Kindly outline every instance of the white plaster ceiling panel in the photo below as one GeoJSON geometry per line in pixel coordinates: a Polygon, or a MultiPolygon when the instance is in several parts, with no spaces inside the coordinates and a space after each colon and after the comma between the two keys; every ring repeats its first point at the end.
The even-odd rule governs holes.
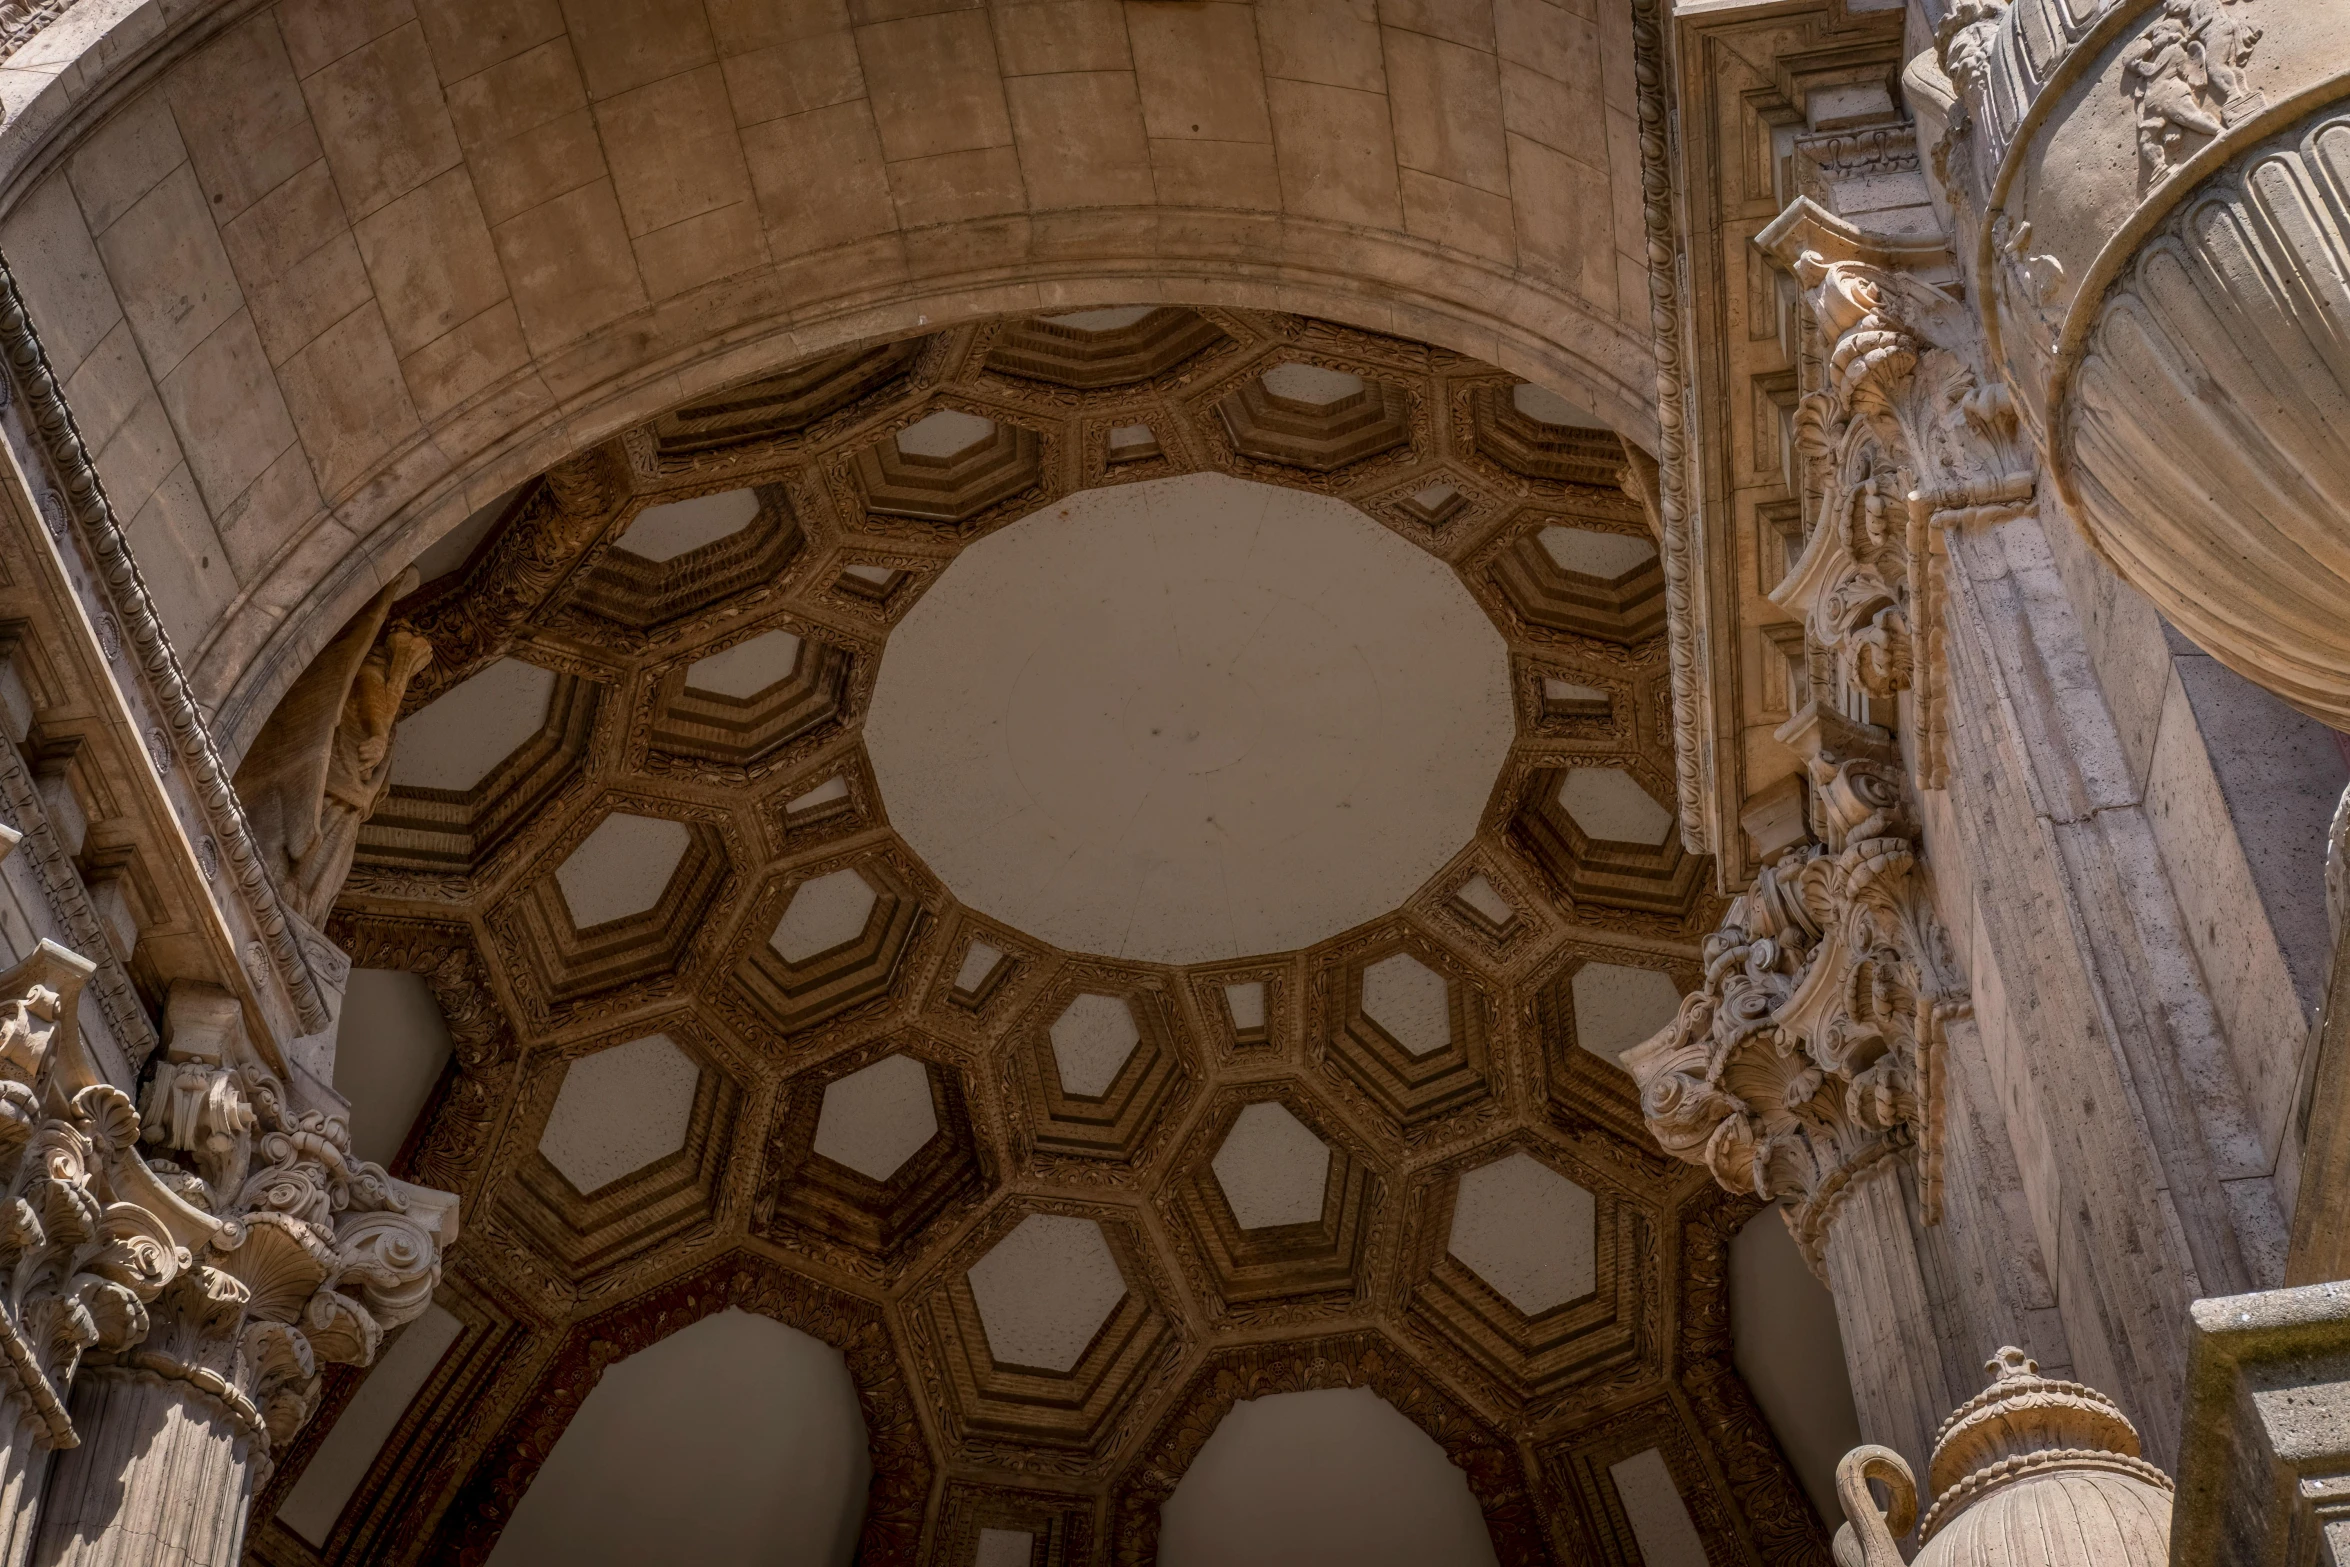
{"type": "Polygon", "coordinates": [[[903,1055],[892,1055],[826,1085],[813,1142],[814,1152],[878,1181],[887,1181],[936,1135],[938,1128],[928,1074],[921,1062],[903,1055]]]}
{"type": "Polygon", "coordinates": [[[974,1567],[1031,1567],[1034,1559],[1034,1536],[1028,1531],[984,1528],[979,1531],[974,1567]]]}
{"type": "Polygon", "coordinates": [[[760,505],[754,490],[744,488],[648,507],[631,522],[618,542],[621,549],[645,559],[663,563],[740,532],[756,518],[760,505]]]}
{"type": "Polygon", "coordinates": [[[1157,1561],[1164,1567],[1493,1567],[1496,1557],[1486,1520],[1463,1471],[1425,1431],[1368,1388],[1333,1388],[1241,1400],[1223,1417],[1162,1507],[1157,1561]]]}
{"type": "Polygon", "coordinates": [[[1609,1473],[1632,1528],[1644,1567],[1707,1567],[1708,1554],[1659,1449],[1649,1448],[1611,1465],[1609,1473]]]}
{"type": "Polygon", "coordinates": [[[846,1567],[855,1559],[872,1481],[871,1444],[854,1380],[841,1350],[768,1317],[736,1308],[709,1314],[607,1367],[568,1423],[503,1529],[489,1560],[497,1567],[641,1567],[649,1563],[691,1563],[693,1567],[846,1567]]]}
{"type": "Polygon", "coordinates": [[[1592,1292],[1596,1281],[1596,1203],[1591,1193],[1520,1150],[1461,1177],[1447,1250],[1523,1313],[1531,1317],[1592,1292]]]}
{"type": "Polygon", "coordinates": [[[1607,698],[1608,693],[1600,688],[1555,677],[1546,677],[1543,683],[1544,695],[1547,700],[1562,702],[1572,701],[1587,702],[1603,700],[1607,698]]]}
{"type": "Polygon", "coordinates": [[[654,1034],[591,1054],[569,1064],[538,1149],[579,1192],[590,1193],[683,1148],[700,1074],[700,1066],[666,1035],[654,1034]]]}
{"type": "Polygon", "coordinates": [[[1568,770],[1556,796],[1559,804],[1585,833],[1593,838],[1654,846],[1663,844],[1673,825],[1673,815],[1627,772],[1616,767],[1579,767],[1568,770]]]}
{"type": "Polygon", "coordinates": [[[1266,984],[1261,981],[1246,981],[1223,985],[1226,1006],[1235,1028],[1246,1031],[1264,1028],[1266,1021],[1266,984]]]}
{"type": "Polygon", "coordinates": [[[1285,400],[1321,407],[1341,402],[1364,390],[1363,378],[1348,372],[1292,361],[1275,366],[1263,373],[1261,380],[1266,391],[1285,400]]]}
{"type": "Polygon", "coordinates": [[[1605,429],[1606,425],[1595,416],[1556,393],[1531,383],[1521,383],[1512,390],[1512,402],[1517,410],[1540,423],[1566,428],[1605,429]]]}
{"type": "Polygon", "coordinates": [[[510,658],[502,658],[447,692],[397,725],[389,774],[394,785],[456,791],[470,789],[544,725],[556,677],[553,672],[510,658]]]}
{"type": "Polygon", "coordinates": [[[844,775],[835,774],[813,788],[788,800],[786,804],[787,815],[804,815],[848,799],[851,791],[844,775]]]}
{"type": "Polygon", "coordinates": [[[685,823],[618,812],[605,817],[557,868],[557,882],[575,926],[582,929],[644,912],[657,904],[692,840],[685,823]]]}
{"type": "Polygon", "coordinates": [[[982,940],[973,940],[968,945],[955,975],[954,988],[968,995],[975,995],[1004,958],[1000,948],[982,940]]]}
{"type": "Polygon", "coordinates": [[[966,903],[1064,948],[1158,962],[1187,963],[1300,948],[1400,905],[1471,838],[1513,734],[1505,650],[1498,634],[1450,570],[1342,501],[1221,475],[1193,475],[1085,492],[984,538],[958,557],[895,633],[880,669],[865,738],[892,822],[966,903]]]}
{"type": "Polygon", "coordinates": [[[1586,962],[1570,980],[1576,1040],[1581,1047],[1618,1062],[1625,1050],[1644,1041],[1676,1017],[1681,999],[1679,988],[1669,975],[1659,970],[1602,962],[1586,962]]]}
{"type": "Polygon", "coordinates": [[[687,687],[737,699],[747,699],[789,677],[797,665],[802,639],[787,631],[773,630],[744,641],[689,666],[685,679],[687,687]]]}
{"type": "Polygon", "coordinates": [[[1423,1057],[1445,1047],[1452,1040],[1447,981],[1412,954],[1398,951],[1367,966],[1362,974],[1362,1012],[1413,1056],[1423,1057]]]}
{"type": "Polygon", "coordinates": [[[1507,926],[1516,916],[1515,909],[1486,876],[1481,873],[1470,877],[1458,890],[1455,897],[1496,926],[1507,926]]]}
{"type": "Polygon", "coordinates": [[[1247,1105],[1239,1114],[1212,1161],[1213,1172],[1237,1223],[1243,1230],[1315,1222],[1322,1214],[1330,1159],[1328,1147],[1285,1106],[1269,1101],[1247,1105]]]}
{"type": "Polygon", "coordinates": [[[1105,1094],[1141,1039],[1130,1005],[1122,998],[1089,993],[1077,996],[1050,1027],[1049,1031],[1062,1088],[1069,1093],[1093,1098],[1105,1094]]]}
{"type": "Polygon", "coordinates": [[[1099,1225],[1087,1218],[1033,1213],[996,1243],[967,1274],[992,1356],[999,1364],[1066,1373],[1072,1370],[1128,1289],[1099,1225]]]}
{"type": "Polygon", "coordinates": [[[1542,529],[1537,538],[1547,554],[1563,569],[1612,581],[1655,558],[1656,550],[1648,540],[1624,534],[1551,525],[1542,529]]]}
{"type": "Polygon", "coordinates": [[[800,963],[854,939],[862,933],[878,897],[868,882],[851,867],[808,880],[795,890],[770,938],[770,946],[788,962],[800,963]]]}
{"type": "Polygon", "coordinates": [[[895,442],[902,455],[940,460],[956,457],[990,439],[995,431],[994,421],[957,410],[941,409],[896,433],[895,442]]]}

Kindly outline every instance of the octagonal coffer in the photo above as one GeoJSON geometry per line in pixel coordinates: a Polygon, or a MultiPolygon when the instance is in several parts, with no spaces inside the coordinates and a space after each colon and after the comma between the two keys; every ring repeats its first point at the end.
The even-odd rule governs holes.
{"type": "Polygon", "coordinates": [[[1661,558],[1650,538],[1627,530],[1635,525],[1595,513],[1589,519],[1562,518],[1549,521],[1518,538],[1492,557],[1490,580],[1529,627],[1629,648],[1644,643],[1664,631],[1665,599],[1661,558]]]}
{"type": "Polygon", "coordinates": [[[1129,1291],[1099,1225],[1092,1219],[1040,1213],[1027,1216],[971,1267],[967,1276],[991,1354],[999,1366],[1070,1372],[1129,1291]]]}
{"type": "Polygon", "coordinates": [[[941,1058],[919,1036],[908,1036],[875,1058],[868,1050],[800,1075],[786,1085],[771,1138],[753,1227],[787,1247],[804,1250],[814,1239],[837,1246],[847,1265],[893,1277],[952,1216],[984,1197],[990,1183],[990,1172],[972,1127],[964,1073],[941,1058]]]}
{"type": "Polygon", "coordinates": [[[1369,1300],[1373,1230],[1384,1188],[1369,1157],[1350,1140],[1337,1134],[1318,1100],[1298,1086],[1274,1084],[1232,1089],[1216,1102],[1177,1160],[1159,1202],[1172,1237],[1198,1260],[1192,1276],[1204,1285],[1203,1302],[1212,1318],[1230,1323],[1272,1323],[1353,1309],[1369,1300]]]}
{"type": "Polygon", "coordinates": [[[1400,1132],[1413,1137],[1439,1119],[1488,1096],[1489,1045],[1484,1001],[1462,975],[1431,947],[1398,936],[1361,949],[1335,962],[1330,992],[1341,1000],[1331,1008],[1316,1050],[1324,1066],[1363,1097],[1400,1132]]]}
{"type": "Polygon", "coordinates": [[[1216,408],[1235,449],[1243,457],[1326,476],[1409,445],[1411,437],[1410,399],[1401,387],[1308,362],[1293,360],[1276,362],[1226,395],[1216,408]]]}
{"type": "Polygon", "coordinates": [[[793,873],[771,884],[750,917],[732,959],[733,984],[765,1025],[788,1034],[814,1028],[886,999],[900,963],[929,921],[909,874],[883,856],[869,854],[857,861],[793,873]]]}
{"type": "Polygon", "coordinates": [[[1173,1369],[1181,1354],[1181,1334],[1157,1303],[1155,1273],[1145,1264],[1141,1232],[1130,1219],[1101,1212],[1024,1212],[1018,1206],[999,1212],[908,1301],[906,1315],[918,1358],[936,1368],[943,1433],[963,1461],[1080,1475],[1105,1458],[1124,1411],[1173,1369]]]}
{"type": "Polygon", "coordinates": [[[573,1062],[566,1073],[538,1145],[540,1153],[582,1194],[591,1194],[684,1147],[700,1073],[699,1065],[665,1034],[653,1034],[604,1049],[573,1062]]]}
{"type": "Polygon", "coordinates": [[[1031,319],[1006,326],[985,358],[986,368],[996,373],[1080,391],[1131,386],[1159,377],[1230,341],[1219,327],[1196,312],[1175,307],[1136,306],[1084,311],[1031,319]]]}
{"type": "Polygon", "coordinates": [[[558,1076],[532,1159],[524,1160],[494,1196],[502,1223],[570,1277],[581,1280],[612,1269],[698,1224],[710,1222],[721,1199],[741,1096],[737,1084],[684,1025],[674,1024],[592,1050],[552,1069],[558,1076]]]}
{"type": "Polygon", "coordinates": [[[1511,388],[1479,387],[1471,400],[1471,438],[1477,453],[1520,477],[1557,485],[1580,485],[1613,492],[1620,488],[1625,460],[1622,440],[1594,417],[1546,389],[1522,382],[1511,388]]]}
{"type": "Polygon", "coordinates": [[[659,755],[722,768],[757,767],[763,772],[828,741],[847,719],[855,657],[847,648],[780,627],[754,633],[673,666],[657,680],[649,742],[659,755]]]}
{"type": "Polygon", "coordinates": [[[682,964],[728,880],[728,863],[723,834],[714,822],[677,820],[653,814],[660,807],[625,800],[604,811],[562,856],[555,869],[509,896],[492,914],[492,927],[509,946],[532,961],[518,985],[527,999],[556,1007],[675,970],[682,964]]]}
{"type": "Polygon", "coordinates": [[[870,513],[966,531],[1005,510],[1040,497],[1044,470],[1044,441],[1036,432],[1014,422],[961,409],[934,408],[919,419],[862,447],[851,461],[851,472],[870,513]]]}
{"type": "Polygon", "coordinates": [[[1508,830],[1514,843],[1544,872],[1556,891],[1577,903],[1676,918],[1687,917],[1704,888],[1707,861],[1683,849],[1672,812],[1628,767],[1593,763],[1540,769],[1529,775],[1508,830]]]}
{"type": "Polygon", "coordinates": [[[622,632],[627,639],[711,607],[744,590],[774,581],[792,565],[805,546],[805,536],[784,486],[766,483],[653,502],[633,514],[578,580],[571,597],[571,606],[622,632]]]}
{"type": "Polygon", "coordinates": [[[1581,1384],[1621,1374],[1634,1363],[1656,1366],[1661,1350],[1651,1333],[1647,1295],[1658,1288],[1649,1219],[1614,1188],[1571,1172],[1537,1149],[1521,1146],[1468,1154],[1421,1178],[1415,1194],[1413,1270],[1405,1312],[1512,1404],[1553,1410],[1581,1384]]]}
{"type": "Polygon", "coordinates": [[[1526,1316],[1536,1316],[1591,1293],[1596,1279],[1596,1205],[1592,1194],[1520,1150],[1462,1175],[1446,1249],[1526,1316]]]}
{"type": "Polygon", "coordinates": [[[360,830],[357,858],[361,863],[416,872],[464,874],[477,869],[578,776],[591,741],[603,687],[509,657],[496,660],[404,718],[396,731],[386,796],[360,830]]]}
{"type": "Polygon", "coordinates": [[[646,459],[657,472],[672,473],[723,467],[802,440],[906,391],[927,339],[915,338],[873,349],[855,349],[814,360],[781,373],[743,383],[690,401],[655,420],[646,433],[646,459]]]}
{"type": "Polygon", "coordinates": [[[1255,1230],[1316,1222],[1322,1215],[1331,1161],[1331,1150],[1286,1107],[1274,1100],[1244,1106],[1211,1161],[1211,1171],[1240,1229],[1255,1230]]]}
{"type": "Polygon", "coordinates": [[[1035,1002],[1012,1030],[1009,1044],[1017,1136],[1034,1157],[1048,1161],[1065,1158],[1080,1162],[1068,1172],[1084,1179],[1086,1167],[1129,1163],[1149,1144],[1173,1107],[1189,1094],[1191,1078],[1174,1011],[1166,996],[1155,989],[1092,988],[1093,982],[1080,977],[1035,1002]]]}

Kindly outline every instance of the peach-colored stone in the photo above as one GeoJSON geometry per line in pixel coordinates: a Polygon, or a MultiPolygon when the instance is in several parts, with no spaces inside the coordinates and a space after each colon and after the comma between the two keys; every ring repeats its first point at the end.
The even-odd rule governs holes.
{"type": "Polygon", "coordinates": [[[420,25],[412,22],[349,53],[302,82],[318,124],[320,136],[345,202],[355,219],[385,205],[457,163],[460,149],[420,25]]]}
{"type": "Polygon", "coordinates": [[[644,235],[706,212],[748,201],[751,191],[722,70],[713,63],[598,102],[595,111],[621,207],[632,235],[644,235]]]}
{"type": "Polygon", "coordinates": [[[1278,79],[1269,84],[1284,209],[1304,215],[1346,223],[1392,226],[1399,221],[1398,181],[1385,95],[1278,79]]]}
{"type": "Polygon", "coordinates": [[[859,27],[858,50],[884,152],[892,162],[950,152],[1009,145],[1012,137],[985,12],[965,9],[859,27]]]}
{"type": "Polygon", "coordinates": [[[1149,150],[1133,75],[1123,71],[1061,73],[1012,79],[1006,86],[1030,204],[1037,208],[1143,205],[1153,197],[1149,150]]]}
{"type": "Polygon", "coordinates": [[[527,336],[538,352],[578,337],[644,304],[645,296],[611,182],[602,179],[539,205],[494,228],[493,236],[527,336]]]}

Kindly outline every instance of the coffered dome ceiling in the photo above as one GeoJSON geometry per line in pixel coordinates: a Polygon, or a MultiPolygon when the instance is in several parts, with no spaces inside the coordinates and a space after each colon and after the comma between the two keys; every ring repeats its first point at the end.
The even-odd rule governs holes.
{"type": "MultiPolygon", "coordinates": [[[[1501,1562],[1635,1561],[1658,1540],[1699,1542],[1713,1562],[1822,1560],[1817,1522],[1730,1358],[1728,1247],[1752,1210],[1652,1146],[1617,1055],[1672,1015],[1721,906],[1673,829],[1660,566],[1614,436],[1550,395],[1457,354],[1297,317],[1139,307],[986,323],[819,360],[672,410],[518,491],[461,559],[394,609],[438,654],[410,692],[385,805],[368,825],[333,927],[361,967],[422,973],[450,1022],[454,1061],[400,1156],[400,1172],[463,1193],[469,1221],[439,1301],[460,1327],[324,1541],[328,1560],[482,1559],[605,1364],[722,1310],[761,1314],[838,1348],[859,1393],[874,1465],[860,1560],[971,1563],[1025,1534],[1044,1563],[1148,1559],[1163,1502],[1239,1400],[1323,1388],[1369,1388],[1465,1471],[1501,1562]]],[[[334,1427],[340,1389],[275,1483],[281,1497],[334,1427]]],[[[306,1561],[281,1519],[256,1547],[306,1561]]]]}

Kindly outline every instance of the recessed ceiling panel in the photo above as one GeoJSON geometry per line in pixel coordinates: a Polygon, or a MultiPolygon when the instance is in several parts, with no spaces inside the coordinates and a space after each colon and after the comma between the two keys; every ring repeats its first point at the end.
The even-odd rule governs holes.
{"type": "Polygon", "coordinates": [[[867,743],[892,821],[964,901],[1032,934],[1082,952],[1184,964],[1302,947],[1397,907],[1471,838],[1513,733],[1504,644],[1447,567],[1341,501],[1218,475],[1192,475],[1087,492],[982,539],[955,561],[892,636],[867,724],[867,743]]]}

